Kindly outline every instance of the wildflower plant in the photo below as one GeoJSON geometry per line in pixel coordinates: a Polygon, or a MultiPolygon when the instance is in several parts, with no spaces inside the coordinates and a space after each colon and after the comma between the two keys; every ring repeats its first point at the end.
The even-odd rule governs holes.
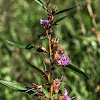
{"type": "Polygon", "coordinates": [[[56,16],[60,14],[64,13],[73,9],[77,7],[79,6],[77,6],[67,9],[63,9],[65,10],[58,11],[54,8],[52,8],[51,1],[51,0],[46,1],[46,6],[39,0],[34,0],[39,4],[47,11],[48,15],[47,15],[45,20],[41,19],[40,18],[40,23],[43,27],[44,29],[44,33],[38,36],[40,40],[44,39],[48,39],[49,43],[49,50],[45,49],[45,47],[41,46],[37,47],[29,45],[22,45],[14,43],[15,42],[7,41],[7,42],[14,46],[21,48],[35,51],[45,53],[48,55],[49,55],[50,60],[50,64],[49,69],[46,69],[46,66],[44,62],[45,70],[43,71],[29,62],[27,60],[27,64],[32,67],[34,71],[40,75],[45,81],[45,84],[37,84],[33,83],[33,87],[28,87],[21,85],[10,82],[5,81],[1,80],[0,79],[0,83],[1,83],[7,86],[12,88],[13,89],[18,91],[27,93],[28,94],[33,94],[38,98],[44,99],[42,98],[44,98],[48,100],[70,100],[73,99],[69,97],[66,89],[62,90],[62,91],[66,92],[64,94],[60,94],[57,98],[55,98],[55,94],[58,94],[61,89],[62,82],[61,82],[62,80],[58,78],[52,79],[53,74],[51,73],[56,69],[55,65],[59,66],[57,67],[62,67],[62,69],[68,69],[70,70],[82,78],[89,79],[89,77],[83,72],[73,65],[71,61],[70,62],[69,57],[64,55],[63,48],[59,47],[60,48],[56,49],[58,42],[59,44],[59,40],[58,36],[57,38],[52,37],[54,36],[53,26],[58,25],[59,22],[65,19],[69,15],[65,15],[65,16],[55,20],[54,22],[55,15],[56,16]],[[49,95],[47,98],[46,94],[41,91],[41,88],[44,88],[47,87],[46,93],[49,93],[49,95]]]}

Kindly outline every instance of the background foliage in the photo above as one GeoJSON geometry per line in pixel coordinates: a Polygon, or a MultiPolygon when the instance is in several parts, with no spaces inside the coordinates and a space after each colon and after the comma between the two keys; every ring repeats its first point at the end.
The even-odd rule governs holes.
{"type": "MultiPolygon", "coordinates": [[[[63,46],[65,54],[69,56],[73,63],[74,64],[79,68],[85,72],[90,76],[90,80],[86,80],[82,79],[71,72],[67,70],[67,71],[63,70],[57,66],[56,67],[56,72],[54,73],[54,77],[55,79],[58,75],[59,79],[63,74],[63,82],[67,84],[62,85],[62,90],[65,86],[66,87],[70,93],[70,97],[76,96],[75,100],[99,100],[100,96],[100,41],[100,12],[99,8],[100,4],[100,0],[52,0],[53,6],[57,8],[58,10],[59,11],[63,9],[72,7],[76,5],[80,4],[80,6],[72,11],[68,12],[70,14],[68,18],[67,18],[58,25],[54,27],[55,33],[55,34],[59,36],[60,40],[60,42],[59,46],[63,46]]],[[[48,48],[48,40],[38,40],[38,34],[41,34],[43,31],[43,26],[39,24],[40,19],[45,19],[47,13],[44,9],[32,0],[0,0],[0,79],[8,81],[17,82],[18,82],[24,85],[31,86],[33,82],[39,83],[39,84],[43,83],[43,80],[36,74],[35,74],[33,70],[26,65],[26,59],[30,61],[43,70],[44,70],[43,60],[46,64],[48,68],[49,66],[49,62],[48,58],[46,54],[38,53],[14,47],[7,43],[6,40],[9,40],[17,43],[24,44],[30,44],[35,45],[37,46],[42,45],[46,48],[48,48]]],[[[35,99],[32,95],[30,96],[13,90],[5,86],[0,84],[0,100],[31,100],[31,99],[35,100],[35,99]]],[[[59,15],[55,17],[58,18],[65,15],[59,15]]],[[[44,1],[46,0],[41,0],[44,1]]]]}

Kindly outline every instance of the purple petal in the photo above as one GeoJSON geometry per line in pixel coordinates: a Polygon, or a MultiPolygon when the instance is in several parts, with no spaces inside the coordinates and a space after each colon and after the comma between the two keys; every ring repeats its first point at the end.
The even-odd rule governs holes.
{"type": "Polygon", "coordinates": [[[70,96],[65,96],[66,100],[70,100],[72,99],[68,97],[70,96]]]}
{"type": "Polygon", "coordinates": [[[69,63],[66,62],[64,62],[63,65],[65,66],[69,63]]]}
{"type": "Polygon", "coordinates": [[[40,19],[40,24],[43,24],[44,22],[44,20],[40,19]]]}
{"type": "Polygon", "coordinates": [[[70,57],[66,56],[66,60],[70,59],[68,58],[70,57]]]}
{"type": "Polygon", "coordinates": [[[61,64],[61,60],[59,60],[57,61],[60,66],[61,64]]]}
{"type": "Polygon", "coordinates": [[[67,96],[68,93],[65,87],[64,89],[64,93],[65,91],[64,96],[67,96]]]}
{"type": "Polygon", "coordinates": [[[63,53],[62,57],[66,56],[64,55],[63,53]]]}
{"type": "Polygon", "coordinates": [[[45,20],[45,23],[49,23],[50,21],[49,20],[45,20]]]}
{"type": "Polygon", "coordinates": [[[47,20],[44,20],[40,19],[40,24],[43,24],[41,25],[49,23],[51,21],[47,20]]]}
{"type": "Polygon", "coordinates": [[[72,61],[68,61],[69,65],[71,62],[72,61]]]}
{"type": "Polygon", "coordinates": [[[69,57],[64,55],[65,54],[63,54],[60,60],[56,61],[60,64],[58,65],[64,65],[65,66],[71,63],[71,61],[68,61],[69,57]]]}

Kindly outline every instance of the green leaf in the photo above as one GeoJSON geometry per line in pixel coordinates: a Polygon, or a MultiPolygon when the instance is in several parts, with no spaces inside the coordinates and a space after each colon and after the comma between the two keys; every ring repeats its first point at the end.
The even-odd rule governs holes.
{"type": "Polygon", "coordinates": [[[41,0],[33,0],[42,6],[45,10],[47,10],[46,6],[43,4],[41,0]]]}
{"type": "Polygon", "coordinates": [[[55,24],[63,20],[67,17],[69,16],[69,14],[56,20],[54,23],[55,24]]]}
{"type": "Polygon", "coordinates": [[[47,51],[43,51],[42,49],[39,48],[41,47],[37,48],[35,46],[27,45],[28,46],[24,45],[17,44],[13,42],[7,40],[7,42],[14,46],[21,48],[28,49],[28,50],[32,50],[40,52],[43,52],[47,54],[48,52],[47,51]]]}
{"type": "Polygon", "coordinates": [[[0,84],[1,83],[15,90],[22,91],[20,90],[25,91],[28,89],[26,87],[21,85],[21,84],[9,82],[0,80],[0,84]]]}
{"type": "Polygon", "coordinates": [[[27,61],[27,64],[31,66],[35,72],[37,72],[48,84],[48,78],[44,72],[40,69],[31,64],[27,61]]]}
{"type": "Polygon", "coordinates": [[[39,35],[39,39],[44,39],[48,37],[48,36],[41,35],[40,37],[39,35]]]}
{"type": "Polygon", "coordinates": [[[73,9],[79,6],[80,5],[67,9],[65,9],[60,11],[55,14],[56,15],[63,13],[64,13],[73,9]]]}
{"type": "Polygon", "coordinates": [[[17,44],[13,42],[7,40],[7,42],[14,46],[21,48],[24,48],[25,49],[37,51],[37,48],[35,46],[27,45],[28,46],[24,45],[17,44]]]}
{"type": "Polygon", "coordinates": [[[75,65],[70,64],[69,65],[63,66],[63,68],[68,69],[75,73],[77,75],[81,77],[82,78],[89,79],[88,75],[83,72],[74,66],[75,65]]]}
{"type": "Polygon", "coordinates": [[[14,83],[6,81],[0,80],[0,84],[1,82],[2,84],[7,86],[15,90],[22,92],[24,92],[30,95],[31,94],[35,93],[34,90],[33,90],[30,88],[22,85],[18,83],[14,83]]]}

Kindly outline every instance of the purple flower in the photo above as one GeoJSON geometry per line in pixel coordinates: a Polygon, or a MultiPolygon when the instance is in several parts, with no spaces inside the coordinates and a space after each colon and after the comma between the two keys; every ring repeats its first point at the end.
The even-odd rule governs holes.
{"type": "Polygon", "coordinates": [[[73,99],[69,97],[68,94],[67,90],[64,88],[64,92],[66,92],[64,94],[58,97],[58,100],[71,100],[73,99]]]}
{"type": "Polygon", "coordinates": [[[64,88],[64,93],[65,91],[64,96],[64,98],[67,100],[71,100],[71,98],[69,98],[67,90],[64,88]]]}
{"type": "Polygon", "coordinates": [[[64,65],[65,66],[71,63],[71,61],[68,61],[69,57],[64,55],[65,54],[63,54],[60,60],[57,61],[57,62],[60,66],[64,65]]]}
{"type": "Polygon", "coordinates": [[[40,24],[44,25],[42,24],[47,24],[51,21],[47,20],[44,20],[40,19],[40,24]]]}

